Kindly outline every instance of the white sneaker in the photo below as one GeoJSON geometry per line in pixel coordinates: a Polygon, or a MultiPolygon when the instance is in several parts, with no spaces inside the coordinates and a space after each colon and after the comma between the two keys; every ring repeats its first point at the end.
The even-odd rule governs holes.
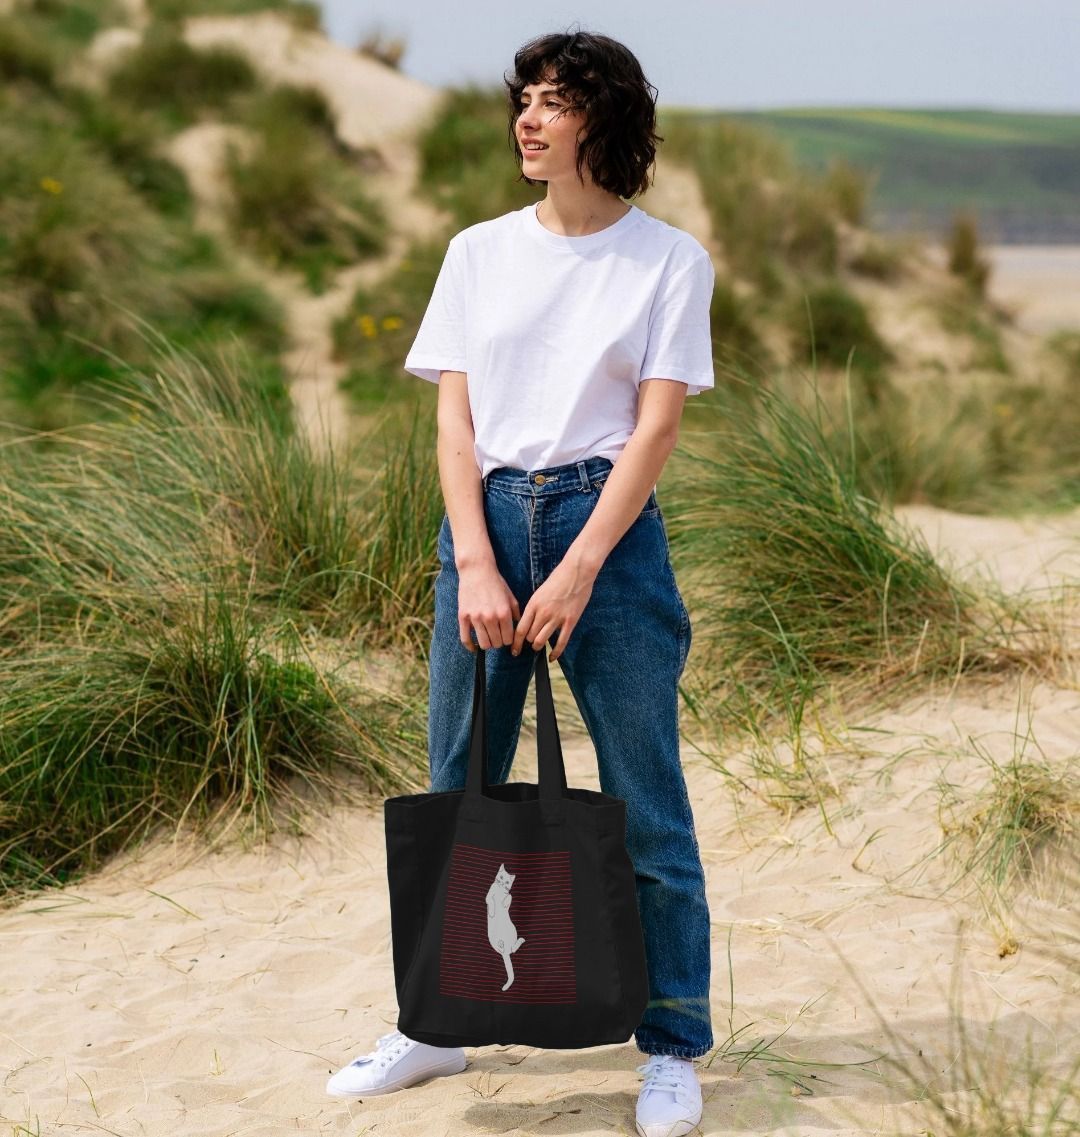
{"type": "Polygon", "coordinates": [[[438,1047],[410,1039],[396,1029],[379,1038],[374,1052],[356,1058],[332,1076],[327,1083],[327,1093],[334,1096],[370,1096],[389,1093],[435,1076],[457,1073],[463,1070],[466,1064],[464,1050],[459,1047],[438,1047]]]}
{"type": "Polygon", "coordinates": [[[670,1055],[654,1054],[643,1064],[635,1068],[646,1076],[639,1092],[636,1110],[636,1128],[640,1137],[681,1137],[695,1128],[701,1120],[702,1110],[701,1090],[692,1060],[670,1055]]]}

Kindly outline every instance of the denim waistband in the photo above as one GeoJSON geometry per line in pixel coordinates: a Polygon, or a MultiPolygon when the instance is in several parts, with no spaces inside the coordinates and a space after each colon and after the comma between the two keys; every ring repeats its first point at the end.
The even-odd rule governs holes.
{"type": "Polygon", "coordinates": [[[589,492],[592,481],[605,475],[612,469],[614,462],[609,458],[596,455],[570,463],[527,470],[504,466],[494,468],[483,478],[482,483],[485,490],[491,485],[510,492],[537,496],[569,492],[589,492]]]}

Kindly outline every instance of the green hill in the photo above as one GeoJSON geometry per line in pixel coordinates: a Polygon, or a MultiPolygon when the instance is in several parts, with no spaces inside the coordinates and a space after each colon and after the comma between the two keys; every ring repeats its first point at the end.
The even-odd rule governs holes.
{"type": "Polygon", "coordinates": [[[797,163],[821,169],[832,159],[843,159],[877,173],[871,205],[871,221],[886,228],[922,227],[940,232],[958,209],[976,212],[986,237],[1000,242],[1080,242],[1080,114],[996,112],[987,110],[809,109],[724,113],[775,133],[790,147],[797,163]]]}

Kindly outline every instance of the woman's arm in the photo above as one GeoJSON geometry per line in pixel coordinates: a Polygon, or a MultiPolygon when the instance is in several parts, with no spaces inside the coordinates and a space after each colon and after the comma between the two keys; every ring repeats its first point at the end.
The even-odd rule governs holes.
{"type": "Polygon", "coordinates": [[[676,444],[687,388],[683,382],[654,378],[640,383],[636,426],[614,465],[594,510],[563,558],[591,578],[595,578],[608,555],[640,513],[676,444]]]}
{"type": "Polygon", "coordinates": [[[677,441],[679,424],[687,392],[687,383],[657,378],[642,381],[639,387],[638,414],[636,427],[614,464],[590,516],[557,566],[530,598],[517,625],[512,643],[512,654],[519,655],[525,642],[540,651],[558,628],[560,635],[548,660],[558,660],[591,595],[596,577],[610,552],[636,520],[677,441]]]}
{"type": "Polygon", "coordinates": [[[437,455],[441,487],[450,524],[458,569],[496,564],[487,529],[483,504],[483,487],[474,452],[475,434],[468,397],[466,372],[442,371],[439,384],[437,415],[438,432],[437,455]]]}
{"type": "Polygon", "coordinates": [[[474,455],[475,434],[468,395],[466,372],[442,371],[440,375],[437,415],[438,430],[437,455],[441,486],[453,542],[455,564],[459,575],[458,605],[459,632],[463,645],[475,651],[470,632],[475,629],[479,646],[485,649],[509,644],[513,637],[513,621],[520,616],[520,606],[498,569],[488,532],[484,507],[482,478],[474,455]]]}

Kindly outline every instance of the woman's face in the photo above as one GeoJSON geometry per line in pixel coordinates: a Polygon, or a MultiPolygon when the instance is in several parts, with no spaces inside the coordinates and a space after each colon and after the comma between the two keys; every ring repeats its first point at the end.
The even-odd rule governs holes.
{"type": "Polygon", "coordinates": [[[578,137],[585,125],[584,111],[572,109],[570,100],[556,92],[554,77],[548,76],[543,82],[526,86],[520,96],[519,115],[515,126],[518,144],[522,152],[522,170],[526,176],[536,180],[549,182],[565,178],[578,180],[576,165],[578,137]],[[541,143],[545,148],[534,150],[529,149],[529,142],[541,143]]]}

